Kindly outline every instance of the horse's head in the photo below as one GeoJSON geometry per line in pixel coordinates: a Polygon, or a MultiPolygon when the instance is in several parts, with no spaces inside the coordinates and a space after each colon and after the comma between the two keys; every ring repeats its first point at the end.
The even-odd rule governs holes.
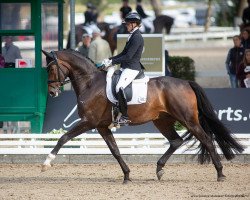
{"type": "Polygon", "coordinates": [[[48,90],[49,94],[53,97],[57,97],[61,91],[61,86],[62,86],[69,81],[65,81],[69,74],[69,70],[70,66],[65,62],[59,58],[58,57],[56,52],[52,51],[50,53],[43,50],[42,51],[46,57],[47,66],[48,78],[48,90]]]}

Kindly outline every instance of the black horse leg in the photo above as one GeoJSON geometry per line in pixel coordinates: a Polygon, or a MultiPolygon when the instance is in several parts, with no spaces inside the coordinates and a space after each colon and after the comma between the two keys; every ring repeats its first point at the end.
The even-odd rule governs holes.
{"type": "Polygon", "coordinates": [[[56,145],[51,152],[47,157],[43,165],[42,166],[42,172],[47,170],[51,165],[50,164],[52,160],[54,160],[61,147],[67,142],[73,138],[91,129],[90,125],[86,122],[85,121],[81,121],[69,131],[63,135],[61,137],[58,141],[56,145]]]}
{"type": "Polygon", "coordinates": [[[120,165],[124,174],[124,182],[122,183],[127,183],[131,181],[129,177],[130,170],[129,168],[124,161],[120,154],[120,152],[117,145],[113,135],[110,129],[106,128],[97,128],[98,131],[101,135],[107,144],[112,154],[116,159],[120,165]]]}
{"type": "Polygon", "coordinates": [[[175,120],[167,119],[160,119],[153,121],[154,124],[158,129],[168,140],[170,144],[170,147],[158,161],[157,164],[157,166],[156,173],[159,181],[161,179],[164,173],[163,167],[164,167],[167,161],[174,152],[182,145],[183,141],[182,139],[175,130],[174,127],[175,120]]]}
{"type": "Polygon", "coordinates": [[[225,176],[222,171],[223,167],[221,163],[220,158],[216,151],[211,138],[209,138],[201,126],[196,124],[189,124],[187,128],[188,128],[191,133],[205,146],[211,157],[213,163],[216,169],[217,173],[217,181],[224,181],[225,177],[225,176]]]}

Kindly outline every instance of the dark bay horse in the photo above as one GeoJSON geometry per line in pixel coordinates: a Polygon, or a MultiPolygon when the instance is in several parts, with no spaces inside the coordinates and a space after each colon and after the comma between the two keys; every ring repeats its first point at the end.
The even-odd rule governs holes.
{"type": "MultiPolygon", "coordinates": [[[[241,153],[244,149],[232,136],[219,120],[215,114],[213,109],[203,90],[197,83],[178,79],[170,77],[159,77],[155,78],[151,78],[148,84],[148,98],[146,103],[137,105],[128,105],[128,114],[131,121],[130,125],[137,125],[152,121],[162,134],[168,139],[170,146],[157,163],[156,173],[159,180],[163,177],[163,168],[170,157],[184,142],[189,140],[193,137],[200,141],[200,149],[198,159],[201,163],[205,163],[211,158],[217,172],[217,181],[223,181],[225,177],[222,171],[222,166],[220,158],[215,149],[215,142],[217,143],[227,160],[233,159],[236,153],[241,153]],[[177,120],[189,130],[186,135],[182,137],[175,131],[174,125],[177,120]]],[[[55,157],[62,146],[71,139],[89,130],[96,128],[107,144],[111,152],[118,162],[124,174],[124,184],[130,181],[129,175],[130,171],[127,165],[120,154],[117,144],[110,129],[108,128],[112,121],[111,111],[112,105],[106,96],[106,72],[98,70],[92,62],[75,51],[68,49],[49,53],[44,51],[43,52],[46,56],[48,75],[48,91],[50,95],[55,97],[59,95],[60,88],[65,82],[66,77],[70,79],[77,97],[78,109],[78,113],[81,119],[74,127],[60,138],[54,148],[48,156],[42,167],[42,172],[52,165],[49,164],[55,157]]]]}

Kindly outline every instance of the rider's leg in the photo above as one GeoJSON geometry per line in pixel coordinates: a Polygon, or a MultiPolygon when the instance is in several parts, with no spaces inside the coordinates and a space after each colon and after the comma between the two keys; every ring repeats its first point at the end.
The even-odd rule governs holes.
{"type": "Polygon", "coordinates": [[[146,18],[142,19],[142,22],[145,27],[145,29],[150,29],[148,33],[154,33],[154,28],[153,21],[150,20],[150,18],[146,18]]]}
{"type": "Polygon", "coordinates": [[[134,70],[127,68],[126,69],[122,69],[122,73],[118,82],[116,86],[116,93],[118,93],[121,87],[124,89],[132,82],[139,73],[139,71],[138,70],[134,70]]]}
{"type": "Polygon", "coordinates": [[[122,114],[122,116],[123,118],[128,120],[127,107],[127,102],[126,97],[124,91],[123,87],[122,89],[121,87],[119,91],[117,94],[118,99],[119,103],[119,109],[122,114]]]}
{"type": "Polygon", "coordinates": [[[119,105],[120,112],[121,112],[123,116],[122,115],[121,121],[123,117],[123,119],[127,119],[128,120],[127,108],[127,104],[126,97],[124,91],[124,90],[135,78],[138,75],[139,71],[126,68],[126,69],[123,70],[120,78],[116,86],[116,92],[118,97],[119,105]]]}

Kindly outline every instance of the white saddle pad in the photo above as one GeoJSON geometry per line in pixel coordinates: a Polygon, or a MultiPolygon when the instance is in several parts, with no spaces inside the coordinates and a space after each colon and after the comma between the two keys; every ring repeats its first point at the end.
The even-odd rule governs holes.
{"type": "MultiPolygon", "coordinates": [[[[133,80],[132,85],[132,97],[131,101],[127,102],[129,104],[127,105],[137,104],[141,104],[146,102],[147,98],[147,84],[149,80],[149,77],[147,76],[146,75],[143,79],[139,79],[133,80]]],[[[106,86],[106,90],[107,98],[113,103],[114,103],[118,102],[113,95],[111,87],[112,85],[112,76],[115,70],[114,67],[109,67],[108,72],[106,78],[107,85],[106,86]]]]}

